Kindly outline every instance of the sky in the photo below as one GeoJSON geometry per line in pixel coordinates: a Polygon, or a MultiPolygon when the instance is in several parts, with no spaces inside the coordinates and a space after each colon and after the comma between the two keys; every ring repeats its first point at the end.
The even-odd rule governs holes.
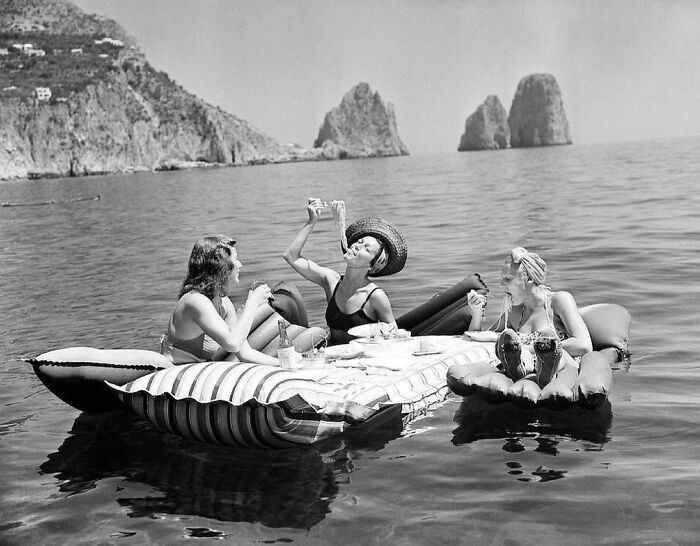
{"type": "Polygon", "coordinates": [[[495,94],[509,111],[519,80],[533,73],[551,73],[559,84],[574,144],[698,136],[700,131],[700,2],[693,0],[512,0],[72,0],[83,11],[104,15],[117,21],[137,42],[151,63],[189,91],[246,121],[279,141],[311,147],[327,112],[339,104],[344,94],[359,82],[367,82],[384,100],[394,104],[399,135],[412,153],[455,152],[467,118],[489,95],[495,94]]]}

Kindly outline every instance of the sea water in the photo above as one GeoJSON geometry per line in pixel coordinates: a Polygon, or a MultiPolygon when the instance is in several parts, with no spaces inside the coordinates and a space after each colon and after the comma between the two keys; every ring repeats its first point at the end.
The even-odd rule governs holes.
{"type": "MultiPolygon", "coordinates": [[[[380,544],[541,543],[691,543],[700,532],[699,393],[700,257],[700,138],[406,157],[0,183],[0,201],[24,206],[0,208],[0,461],[0,544],[170,543],[193,538],[225,539],[233,543],[380,544]],[[486,320],[497,317],[500,306],[499,270],[508,250],[522,244],[547,259],[551,287],[571,291],[580,305],[611,301],[628,307],[633,317],[631,360],[614,370],[610,401],[596,410],[530,411],[454,396],[406,429],[388,424],[365,436],[280,452],[244,451],[192,443],[162,432],[126,412],[95,416],[80,413],[49,393],[22,358],[65,346],[155,349],[176,299],[192,243],[206,233],[223,233],[235,237],[243,267],[240,284],[230,290],[237,305],[254,279],[295,281],[305,299],[313,325],[323,325],[323,291],[296,276],[280,256],[305,221],[307,196],[346,201],[348,220],[374,214],[396,223],[408,241],[409,259],[403,272],[377,281],[388,294],[397,316],[474,271],[480,273],[493,293],[486,320]],[[69,201],[99,195],[100,201],[69,201]]],[[[343,268],[337,231],[330,216],[318,224],[303,253],[324,266],[343,268]]]]}

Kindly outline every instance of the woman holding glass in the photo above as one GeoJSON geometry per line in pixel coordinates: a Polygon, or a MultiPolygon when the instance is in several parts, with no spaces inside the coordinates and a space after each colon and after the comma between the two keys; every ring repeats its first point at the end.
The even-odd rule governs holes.
{"type": "Polygon", "coordinates": [[[278,360],[252,348],[247,340],[256,312],[262,306],[267,305],[272,292],[267,284],[261,284],[250,291],[245,304],[238,314],[227,294],[229,281],[238,282],[241,265],[235,246],[236,240],[222,235],[204,237],[195,243],[188,262],[188,271],[179,294],[179,299],[170,317],[166,332],[161,339],[161,352],[177,364],[218,360],[234,360],[278,366],[278,360]]]}

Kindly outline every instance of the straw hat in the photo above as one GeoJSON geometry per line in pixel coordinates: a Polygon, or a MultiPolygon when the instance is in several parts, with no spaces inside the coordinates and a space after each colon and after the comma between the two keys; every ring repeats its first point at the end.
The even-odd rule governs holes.
{"type": "Polygon", "coordinates": [[[369,276],[387,276],[398,272],[402,270],[406,261],[408,252],[405,239],[394,225],[380,218],[366,217],[357,220],[347,227],[346,234],[348,245],[351,245],[364,236],[371,236],[381,241],[384,245],[388,258],[386,265],[379,271],[371,272],[369,276]]]}

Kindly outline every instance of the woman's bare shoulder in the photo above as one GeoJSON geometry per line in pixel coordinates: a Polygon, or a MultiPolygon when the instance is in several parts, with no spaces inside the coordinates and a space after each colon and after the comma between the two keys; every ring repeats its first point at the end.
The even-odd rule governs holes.
{"type": "Polygon", "coordinates": [[[571,307],[571,306],[576,307],[576,302],[574,296],[568,291],[561,290],[552,293],[552,303],[553,309],[571,307]]]}
{"type": "Polygon", "coordinates": [[[182,295],[178,303],[181,306],[186,309],[193,309],[200,308],[203,306],[207,306],[213,305],[211,301],[208,297],[201,293],[196,291],[192,291],[182,295]]]}

